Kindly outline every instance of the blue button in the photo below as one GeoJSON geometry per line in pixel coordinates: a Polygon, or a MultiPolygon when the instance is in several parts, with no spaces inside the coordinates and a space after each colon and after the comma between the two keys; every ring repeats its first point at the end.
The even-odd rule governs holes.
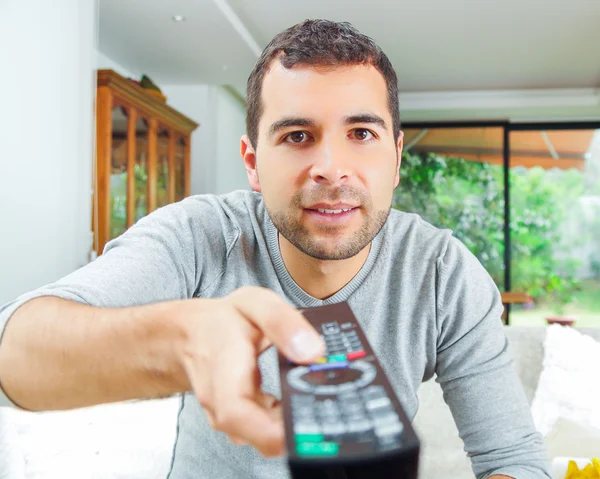
{"type": "Polygon", "coordinates": [[[334,369],[338,369],[345,368],[349,366],[349,361],[335,361],[337,362],[332,362],[316,364],[313,364],[309,366],[310,371],[316,371],[334,369]]]}

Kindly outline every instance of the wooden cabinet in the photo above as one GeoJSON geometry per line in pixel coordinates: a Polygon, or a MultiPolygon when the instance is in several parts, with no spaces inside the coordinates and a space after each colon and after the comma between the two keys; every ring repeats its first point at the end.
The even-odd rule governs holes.
{"type": "Polygon", "coordinates": [[[100,255],[109,240],[118,236],[143,216],[164,205],[181,200],[190,194],[190,166],[191,134],[199,125],[166,104],[164,100],[111,70],[99,70],[97,80],[96,121],[96,161],[94,175],[93,223],[94,239],[94,250],[100,255]]]}

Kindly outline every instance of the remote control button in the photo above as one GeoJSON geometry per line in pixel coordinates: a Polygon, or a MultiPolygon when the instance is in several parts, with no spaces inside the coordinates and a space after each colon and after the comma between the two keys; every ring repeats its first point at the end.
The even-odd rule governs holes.
{"type": "Polygon", "coordinates": [[[349,364],[351,368],[359,370],[363,373],[361,377],[357,380],[354,383],[357,388],[361,388],[366,386],[370,384],[375,378],[377,374],[376,368],[372,364],[359,360],[357,360],[349,364]]]}
{"type": "Polygon", "coordinates": [[[335,322],[331,322],[329,323],[323,323],[322,327],[324,334],[329,335],[339,334],[340,330],[339,325],[335,322]]]}
{"type": "Polygon", "coordinates": [[[329,422],[322,425],[322,431],[324,435],[331,436],[336,436],[344,434],[346,431],[346,426],[341,422],[329,422]]]}
{"type": "Polygon", "coordinates": [[[314,409],[310,406],[304,406],[300,407],[293,407],[292,410],[292,414],[296,420],[309,419],[313,418],[314,416],[314,409]]]}
{"type": "Polygon", "coordinates": [[[338,399],[339,400],[341,405],[345,403],[352,403],[356,402],[361,403],[361,399],[357,392],[355,391],[351,391],[353,392],[348,392],[340,393],[338,399]]]}
{"type": "Polygon", "coordinates": [[[385,420],[398,420],[398,416],[391,405],[388,407],[380,408],[370,411],[370,416],[375,420],[381,418],[385,420]]]}
{"type": "Polygon", "coordinates": [[[356,386],[352,383],[343,383],[345,384],[341,384],[337,385],[337,392],[338,394],[343,393],[354,391],[356,390],[356,386]]]}
{"type": "Polygon", "coordinates": [[[389,398],[387,397],[380,397],[366,401],[366,409],[370,411],[372,411],[379,408],[383,408],[389,406],[391,406],[391,402],[389,398]]]}
{"type": "Polygon", "coordinates": [[[364,410],[364,407],[362,403],[359,399],[355,399],[357,400],[346,400],[340,401],[340,407],[344,412],[348,411],[349,412],[360,410],[364,410]]]}
{"type": "Polygon", "coordinates": [[[345,349],[342,345],[338,346],[334,345],[327,345],[326,350],[325,356],[329,356],[340,352],[345,351],[345,349]]]}
{"type": "Polygon", "coordinates": [[[315,386],[313,390],[315,394],[323,395],[336,394],[338,393],[339,387],[340,386],[330,385],[318,385],[320,386],[315,386]]]}
{"type": "Polygon", "coordinates": [[[315,399],[316,398],[312,395],[298,394],[295,394],[291,395],[291,400],[292,404],[302,404],[311,405],[314,403],[315,399]]]}
{"type": "Polygon", "coordinates": [[[375,434],[379,437],[384,436],[390,436],[400,434],[403,429],[403,425],[399,422],[384,425],[376,426],[375,430],[375,434]]]}
{"type": "MultiPolygon", "coordinates": [[[[382,397],[387,397],[384,387],[379,385],[372,385],[365,389],[362,393],[364,399],[367,400],[376,399],[382,397]]],[[[353,364],[357,364],[357,362],[353,364]]]]}
{"type": "Polygon", "coordinates": [[[299,455],[306,456],[332,456],[337,454],[339,450],[339,444],[332,442],[304,442],[297,444],[296,451],[299,455]]]}
{"type": "Polygon", "coordinates": [[[359,420],[368,420],[369,418],[363,409],[357,409],[352,411],[344,412],[344,416],[346,420],[346,421],[351,422],[359,420]]]}
{"type": "Polygon", "coordinates": [[[323,434],[295,434],[294,438],[296,442],[296,443],[305,442],[321,442],[325,439],[323,434]]]}
{"type": "Polygon", "coordinates": [[[329,362],[344,361],[347,359],[345,354],[341,354],[337,355],[329,356],[328,360],[329,362]]]}
{"type": "Polygon", "coordinates": [[[336,350],[327,351],[328,362],[329,361],[335,361],[335,359],[331,359],[334,358],[340,358],[336,360],[345,360],[345,355],[346,351],[342,349],[334,349],[336,350]]]}
{"type": "Polygon", "coordinates": [[[347,432],[352,433],[362,433],[370,431],[373,427],[371,422],[366,419],[360,419],[350,422],[347,426],[347,432]]]}
{"type": "Polygon", "coordinates": [[[345,406],[342,406],[342,412],[347,416],[351,416],[355,414],[360,414],[364,415],[364,410],[361,404],[349,404],[345,406]]]}
{"type": "Polygon", "coordinates": [[[346,356],[346,357],[348,360],[352,360],[364,357],[366,356],[366,352],[363,350],[359,351],[357,351],[348,353],[346,356]]]}
{"type": "Polygon", "coordinates": [[[330,423],[335,423],[341,421],[341,412],[340,412],[336,410],[332,410],[328,411],[324,411],[319,413],[319,417],[321,425],[324,425],[330,423]]]}
{"type": "Polygon", "coordinates": [[[312,393],[315,387],[302,379],[302,376],[310,372],[309,368],[305,366],[299,366],[289,371],[287,375],[287,380],[289,385],[297,390],[312,393]]]}
{"type": "Polygon", "coordinates": [[[349,362],[345,361],[337,361],[335,362],[331,362],[319,364],[313,364],[308,367],[306,372],[313,371],[317,371],[333,369],[340,369],[348,367],[349,362]]]}
{"type": "Polygon", "coordinates": [[[315,422],[298,422],[294,424],[293,429],[295,434],[307,435],[321,434],[321,428],[319,424],[315,422]]]}
{"type": "Polygon", "coordinates": [[[318,410],[324,411],[339,410],[337,401],[333,399],[325,399],[321,401],[317,401],[316,406],[318,410]]]}
{"type": "Polygon", "coordinates": [[[373,424],[376,428],[380,428],[394,425],[395,424],[401,424],[397,415],[394,413],[385,417],[381,416],[375,417],[371,416],[371,420],[373,424]]]}
{"type": "Polygon", "coordinates": [[[342,417],[340,413],[332,413],[326,414],[328,413],[324,414],[321,414],[319,417],[321,427],[324,428],[329,424],[335,424],[339,423],[342,419],[342,417]]]}
{"type": "Polygon", "coordinates": [[[337,418],[341,415],[340,410],[337,404],[334,400],[328,399],[317,404],[316,410],[321,417],[326,418],[337,418]]]}

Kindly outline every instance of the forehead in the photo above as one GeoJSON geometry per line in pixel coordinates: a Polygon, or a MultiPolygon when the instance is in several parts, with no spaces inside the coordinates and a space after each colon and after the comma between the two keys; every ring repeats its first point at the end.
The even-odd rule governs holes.
{"type": "Polygon", "coordinates": [[[284,68],[276,58],[271,64],[263,80],[261,96],[263,111],[260,123],[260,129],[283,116],[292,116],[309,117],[324,121],[338,120],[357,111],[370,111],[391,122],[391,115],[388,107],[387,86],[383,76],[373,65],[347,65],[336,67],[327,67],[303,65],[297,65],[289,69],[284,68]]]}

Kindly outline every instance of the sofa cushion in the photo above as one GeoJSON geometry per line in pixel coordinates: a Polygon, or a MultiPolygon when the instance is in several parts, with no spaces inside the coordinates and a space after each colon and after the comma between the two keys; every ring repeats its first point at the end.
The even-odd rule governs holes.
{"type": "Polygon", "coordinates": [[[13,420],[13,410],[6,408],[0,408],[0,479],[24,479],[25,475],[24,468],[24,459],[18,432],[13,420]]]}
{"type": "Polygon", "coordinates": [[[589,335],[569,327],[554,325],[547,328],[547,334],[544,344],[545,353],[539,383],[532,405],[532,413],[537,428],[545,436],[549,433],[557,419],[561,417],[597,429],[600,433],[600,382],[598,378],[598,366],[600,362],[600,343],[589,335]]]}
{"type": "MultiPolygon", "coordinates": [[[[443,399],[441,388],[435,381],[435,377],[421,385],[419,392],[419,409],[413,423],[422,443],[421,464],[421,479],[436,479],[442,477],[451,477],[455,479],[470,479],[474,477],[462,442],[450,411],[443,399]]],[[[503,329],[509,342],[509,351],[514,361],[515,368],[527,397],[531,405],[536,392],[541,372],[544,355],[544,343],[548,327],[522,327],[508,326],[503,329]]],[[[600,328],[581,330],[585,333],[600,339],[600,328]]]]}
{"type": "Polygon", "coordinates": [[[116,403],[65,411],[34,413],[22,411],[10,411],[19,434],[25,461],[25,479],[163,479],[168,475],[176,432],[176,421],[180,403],[179,396],[170,398],[116,403]]]}

